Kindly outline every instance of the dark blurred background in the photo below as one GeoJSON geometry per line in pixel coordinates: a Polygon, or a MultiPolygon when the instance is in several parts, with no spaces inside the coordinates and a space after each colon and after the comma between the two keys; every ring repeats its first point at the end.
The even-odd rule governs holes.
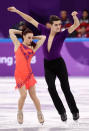
{"type": "MultiPolygon", "coordinates": [[[[15,7],[23,12],[28,14],[35,18],[35,19],[41,23],[46,24],[48,21],[50,15],[54,14],[60,16],[60,12],[63,10],[65,10],[67,12],[68,16],[67,16],[70,20],[71,21],[68,26],[66,27],[70,26],[70,23],[72,23],[72,18],[70,14],[71,14],[71,12],[75,10],[79,12],[79,13],[78,17],[81,18],[82,16],[82,14],[83,10],[87,9],[88,11],[89,7],[89,0],[2,0],[0,3],[0,36],[3,37],[8,37],[8,32],[9,28],[11,28],[17,26],[20,21],[24,21],[23,20],[21,17],[14,13],[8,12],[7,9],[9,6],[15,6],[15,7]]],[[[33,30],[35,30],[35,28],[31,25],[27,25],[33,30]]],[[[37,33],[37,29],[36,31],[33,32],[37,33]]],[[[86,26],[85,24],[84,26],[86,26]]]]}

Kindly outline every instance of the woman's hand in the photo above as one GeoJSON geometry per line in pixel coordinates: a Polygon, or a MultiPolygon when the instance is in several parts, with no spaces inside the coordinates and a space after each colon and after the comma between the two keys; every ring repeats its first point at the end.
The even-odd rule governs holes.
{"type": "Polygon", "coordinates": [[[9,11],[12,12],[17,12],[17,9],[14,7],[10,7],[6,9],[9,11]]]}

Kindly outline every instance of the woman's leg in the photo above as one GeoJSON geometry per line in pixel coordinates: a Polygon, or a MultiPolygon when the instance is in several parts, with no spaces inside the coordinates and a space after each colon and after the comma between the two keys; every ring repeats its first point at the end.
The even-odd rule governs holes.
{"type": "Polygon", "coordinates": [[[29,93],[29,94],[31,98],[34,103],[37,110],[37,111],[41,111],[41,108],[39,100],[37,96],[36,95],[35,86],[34,86],[30,88],[29,93]]]}
{"type": "Polygon", "coordinates": [[[23,87],[19,88],[20,97],[18,103],[18,111],[22,111],[24,104],[27,94],[27,91],[24,85],[23,87]]]}
{"type": "Polygon", "coordinates": [[[36,94],[35,87],[35,86],[31,87],[29,90],[29,94],[34,103],[37,110],[37,113],[38,119],[40,123],[44,123],[44,118],[42,113],[41,110],[40,102],[36,94]]]}
{"type": "Polygon", "coordinates": [[[24,86],[20,88],[19,89],[20,97],[18,103],[18,110],[17,119],[19,124],[22,124],[23,122],[23,112],[22,111],[24,104],[27,94],[27,92],[25,86],[24,86]]]}

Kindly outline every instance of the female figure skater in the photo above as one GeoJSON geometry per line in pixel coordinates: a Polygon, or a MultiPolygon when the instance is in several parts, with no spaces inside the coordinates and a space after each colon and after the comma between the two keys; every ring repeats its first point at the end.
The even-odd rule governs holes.
{"type": "Polygon", "coordinates": [[[28,91],[30,96],[34,103],[37,110],[37,113],[38,119],[40,123],[44,123],[44,119],[43,114],[42,114],[39,100],[36,95],[35,86],[36,81],[32,72],[31,65],[30,66],[31,60],[32,58],[35,53],[38,49],[44,42],[46,38],[46,36],[33,36],[33,32],[28,28],[27,28],[22,31],[17,30],[13,29],[9,29],[9,31],[10,37],[14,44],[14,49],[16,60],[15,77],[16,83],[16,87],[14,88],[18,88],[20,95],[20,97],[18,103],[18,108],[17,119],[19,124],[22,124],[23,122],[23,111],[22,111],[27,94],[27,89],[28,91]],[[21,35],[23,39],[23,43],[21,44],[18,39],[17,40],[16,34],[20,34],[21,35]],[[36,44],[33,42],[31,41],[34,39],[39,39],[39,40],[36,44]]]}

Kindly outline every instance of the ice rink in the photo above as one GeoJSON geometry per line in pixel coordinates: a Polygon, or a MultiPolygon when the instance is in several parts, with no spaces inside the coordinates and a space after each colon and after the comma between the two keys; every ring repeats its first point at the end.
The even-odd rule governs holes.
{"type": "Polygon", "coordinates": [[[48,92],[46,83],[44,78],[37,77],[36,79],[37,81],[36,88],[38,97],[39,97],[42,108],[43,113],[44,115],[45,121],[44,125],[41,125],[39,122],[38,123],[36,110],[32,101],[28,95],[26,100],[25,103],[23,111],[24,113],[24,121],[23,125],[19,125],[17,122],[17,104],[19,96],[18,90],[16,90],[14,89],[15,85],[15,81],[14,78],[8,77],[10,78],[6,77],[4,78],[0,78],[0,131],[88,131],[89,129],[89,79],[87,76],[86,78],[80,77],[82,78],[76,77],[69,77],[69,79],[71,90],[74,96],[77,103],[77,105],[80,111],[80,118],[77,122],[73,121],[72,116],[68,107],[66,103],[66,101],[63,94],[61,90],[60,83],[58,79],[56,80],[56,84],[59,95],[63,102],[66,108],[67,112],[68,119],[67,122],[62,122],[59,115],[56,110],[53,104],[48,92]]]}

